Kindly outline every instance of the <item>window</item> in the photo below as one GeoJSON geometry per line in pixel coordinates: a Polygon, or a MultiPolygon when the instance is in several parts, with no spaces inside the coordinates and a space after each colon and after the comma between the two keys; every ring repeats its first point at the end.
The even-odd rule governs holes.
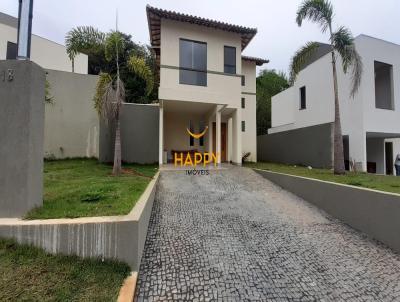
{"type": "Polygon", "coordinates": [[[227,73],[232,74],[236,74],[236,47],[224,46],[224,72],[227,73]]]}
{"type": "Polygon", "coordinates": [[[202,42],[190,41],[191,40],[180,39],[180,51],[179,55],[180,65],[180,84],[185,84],[203,86],[207,86],[207,44],[202,42]]]}
{"type": "MultiPolygon", "coordinates": [[[[190,119],[189,124],[189,128],[190,132],[194,133],[192,132],[194,132],[193,125],[192,121],[190,119]]],[[[191,147],[194,146],[194,139],[190,134],[189,137],[190,139],[189,144],[191,147]]]]}
{"type": "Polygon", "coordinates": [[[245,77],[243,74],[241,77],[241,85],[244,86],[245,86],[245,77]]]}
{"type": "Polygon", "coordinates": [[[7,48],[6,59],[9,60],[15,60],[17,57],[17,48],[18,48],[16,43],[13,43],[8,41],[7,44],[7,48]]]}
{"type": "MultiPolygon", "coordinates": [[[[198,132],[202,133],[205,129],[204,122],[202,121],[200,121],[199,125],[199,129],[200,131],[198,132]]],[[[202,136],[199,140],[199,144],[200,146],[204,146],[204,136],[202,136]]]]}
{"type": "Polygon", "coordinates": [[[245,121],[242,121],[242,126],[241,124],[242,128],[242,132],[245,132],[245,121]]]}
{"type": "Polygon", "coordinates": [[[304,86],[300,88],[300,110],[302,110],[306,109],[306,87],[304,86]]]}
{"type": "Polygon", "coordinates": [[[393,93],[393,66],[388,64],[375,61],[374,63],[375,79],[375,104],[376,108],[390,110],[394,110],[393,93]]]}
{"type": "Polygon", "coordinates": [[[245,98],[241,98],[241,108],[244,109],[245,107],[245,98]]]}

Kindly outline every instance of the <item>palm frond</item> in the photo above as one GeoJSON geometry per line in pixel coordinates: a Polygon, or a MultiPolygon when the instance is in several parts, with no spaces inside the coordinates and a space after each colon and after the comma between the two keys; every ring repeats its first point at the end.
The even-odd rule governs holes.
{"type": "Polygon", "coordinates": [[[308,42],[307,44],[299,49],[292,58],[291,60],[290,69],[290,77],[289,81],[292,86],[297,76],[300,71],[312,56],[318,49],[319,45],[319,43],[315,42],[308,42]]]}
{"type": "Polygon", "coordinates": [[[106,95],[108,90],[112,89],[112,78],[110,74],[106,73],[100,73],[99,76],[98,82],[97,82],[95,95],[93,99],[94,103],[94,107],[98,114],[100,116],[104,117],[103,111],[108,111],[104,108],[103,107],[104,95],[106,95]]]}
{"type": "Polygon", "coordinates": [[[125,46],[125,41],[121,33],[117,31],[112,31],[112,32],[108,34],[105,43],[105,56],[107,61],[111,61],[115,59],[116,59],[117,53],[120,55],[124,52],[125,46]]]}
{"type": "Polygon", "coordinates": [[[144,80],[146,83],[146,96],[150,95],[153,89],[154,85],[154,80],[153,73],[151,69],[148,64],[147,64],[145,59],[134,55],[133,55],[129,58],[128,63],[128,68],[134,73],[144,80]]]}
{"type": "Polygon", "coordinates": [[[74,28],[68,32],[65,41],[67,54],[72,61],[79,52],[84,53],[89,55],[92,51],[101,49],[105,40],[105,34],[97,29],[91,26],[81,26],[74,28]]]}
{"type": "Polygon", "coordinates": [[[307,19],[320,25],[322,32],[324,32],[329,28],[331,28],[333,15],[333,8],[331,3],[327,0],[305,0],[300,6],[297,12],[296,23],[297,21],[298,26],[301,26],[303,21],[307,19]]]}
{"type": "Polygon", "coordinates": [[[360,85],[362,76],[363,68],[362,60],[355,47],[354,39],[350,31],[346,28],[342,26],[336,32],[332,34],[332,43],[335,50],[341,57],[342,61],[342,65],[344,73],[347,73],[350,66],[352,69],[352,81],[351,96],[354,97],[357,92],[360,85]]]}

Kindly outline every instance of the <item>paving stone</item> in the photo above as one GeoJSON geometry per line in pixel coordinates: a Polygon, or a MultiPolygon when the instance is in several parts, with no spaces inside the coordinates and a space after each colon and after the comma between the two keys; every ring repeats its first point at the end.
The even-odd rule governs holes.
{"type": "Polygon", "coordinates": [[[400,301],[400,255],[334,219],[303,200],[279,188],[250,169],[235,167],[225,170],[211,170],[210,175],[188,176],[183,171],[161,172],[138,278],[136,297],[137,301],[173,301],[338,301],[400,301]]]}

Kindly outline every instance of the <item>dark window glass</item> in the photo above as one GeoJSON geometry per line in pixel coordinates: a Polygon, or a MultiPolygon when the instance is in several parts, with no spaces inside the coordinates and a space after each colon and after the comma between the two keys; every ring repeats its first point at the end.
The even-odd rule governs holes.
{"type": "Polygon", "coordinates": [[[7,42],[7,48],[6,59],[9,60],[13,60],[17,58],[17,43],[7,42]]]}
{"type": "MultiPolygon", "coordinates": [[[[189,131],[193,133],[194,131],[192,122],[190,119],[189,124],[189,128],[191,130],[189,131]]],[[[191,135],[189,136],[190,140],[190,146],[194,146],[194,139],[191,135]]]]}
{"type": "Polygon", "coordinates": [[[306,87],[304,86],[300,88],[300,110],[306,109],[306,87]]]}
{"type": "Polygon", "coordinates": [[[241,106],[244,110],[245,106],[245,98],[242,98],[241,101],[241,106]]]}
{"type": "Polygon", "coordinates": [[[207,44],[205,43],[192,41],[181,39],[180,42],[180,52],[179,56],[180,60],[180,84],[186,84],[203,86],[207,86],[207,44]]]}
{"type": "Polygon", "coordinates": [[[242,121],[242,132],[245,132],[245,121],[242,121]]]}
{"type": "Polygon", "coordinates": [[[244,86],[245,86],[245,77],[243,74],[241,77],[241,85],[244,86]]]}
{"type": "Polygon", "coordinates": [[[236,47],[224,46],[224,71],[225,73],[236,74],[236,47]]]}
{"type": "MultiPolygon", "coordinates": [[[[205,129],[204,122],[202,121],[200,121],[199,127],[199,131],[200,133],[204,131],[205,129]]],[[[199,144],[200,146],[204,146],[204,136],[202,136],[199,140],[199,144]]]]}

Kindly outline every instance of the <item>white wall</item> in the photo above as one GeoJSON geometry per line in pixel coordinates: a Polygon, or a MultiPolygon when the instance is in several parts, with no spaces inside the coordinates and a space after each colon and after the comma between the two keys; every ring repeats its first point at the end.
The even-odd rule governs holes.
{"type": "MultiPolygon", "coordinates": [[[[32,35],[31,48],[31,60],[46,69],[49,69],[72,72],[72,64],[66,52],[66,47],[36,35],[32,35]]],[[[5,60],[7,51],[7,41],[15,43],[17,42],[17,29],[13,27],[4,24],[0,24],[0,60],[5,60]]],[[[88,56],[83,54],[78,54],[75,59],[75,73],[88,74],[88,56]]]]}

